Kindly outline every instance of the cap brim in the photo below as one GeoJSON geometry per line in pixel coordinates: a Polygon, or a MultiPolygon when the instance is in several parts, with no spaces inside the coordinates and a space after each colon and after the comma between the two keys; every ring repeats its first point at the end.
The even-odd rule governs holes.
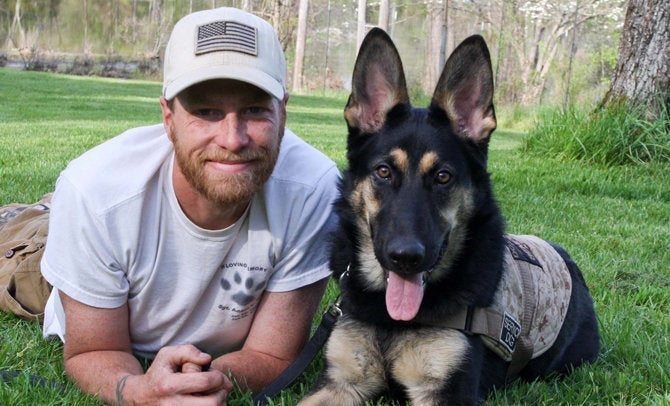
{"type": "Polygon", "coordinates": [[[245,67],[225,66],[212,66],[210,67],[204,67],[184,74],[167,84],[164,90],[164,97],[169,100],[173,99],[178,93],[191,86],[205,81],[219,79],[230,79],[245,82],[253,85],[263,90],[279,100],[283,100],[285,93],[285,89],[278,81],[263,71],[246,66],[245,67]]]}

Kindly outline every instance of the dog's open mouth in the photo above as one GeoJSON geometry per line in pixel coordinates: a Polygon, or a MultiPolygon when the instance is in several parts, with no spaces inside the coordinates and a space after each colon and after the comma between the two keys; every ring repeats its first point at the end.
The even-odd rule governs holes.
{"type": "Polygon", "coordinates": [[[386,290],[386,305],[387,311],[392,319],[400,321],[408,321],[413,319],[418,313],[423,298],[424,290],[424,278],[426,271],[405,277],[401,276],[394,272],[388,271],[387,285],[386,290]]]}

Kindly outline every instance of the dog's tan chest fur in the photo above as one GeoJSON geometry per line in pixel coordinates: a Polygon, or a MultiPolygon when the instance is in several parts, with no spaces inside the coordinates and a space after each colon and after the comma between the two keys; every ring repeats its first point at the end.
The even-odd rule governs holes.
{"type": "Polygon", "coordinates": [[[379,347],[375,329],[345,316],[338,323],[328,343],[325,356],[329,365],[327,384],[317,392],[300,402],[300,406],[327,405],[362,405],[366,399],[374,398],[387,389],[386,372],[385,365],[389,368],[390,375],[398,382],[402,382],[403,388],[414,405],[434,405],[439,400],[437,394],[463,361],[463,354],[467,353],[468,344],[463,334],[455,330],[435,328],[427,328],[400,332],[393,335],[388,343],[388,347],[383,353],[379,347]]]}
{"type": "Polygon", "coordinates": [[[394,337],[394,342],[386,355],[391,362],[391,373],[396,381],[402,382],[413,405],[433,405],[439,400],[436,395],[463,361],[463,356],[467,351],[468,344],[463,334],[455,330],[434,328],[426,328],[418,330],[408,330],[394,337]]]}

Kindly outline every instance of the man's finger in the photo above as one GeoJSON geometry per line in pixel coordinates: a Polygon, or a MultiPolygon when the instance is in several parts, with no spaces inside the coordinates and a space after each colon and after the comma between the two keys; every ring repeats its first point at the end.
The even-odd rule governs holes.
{"type": "MultiPolygon", "coordinates": [[[[211,355],[201,351],[192,345],[182,345],[178,346],[163,347],[158,353],[154,362],[162,366],[170,368],[174,372],[185,372],[183,369],[184,365],[191,364],[198,366],[198,372],[208,369],[207,367],[211,361],[211,355]]],[[[189,365],[189,371],[193,372],[193,371],[189,365]]]]}

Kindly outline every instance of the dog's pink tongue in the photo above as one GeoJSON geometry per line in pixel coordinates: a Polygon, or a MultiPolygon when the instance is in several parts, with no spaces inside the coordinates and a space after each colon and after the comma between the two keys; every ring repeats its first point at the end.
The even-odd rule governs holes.
{"type": "Polygon", "coordinates": [[[389,272],[388,282],[386,290],[386,303],[387,311],[393,320],[399,320],[408,321],[413,319],[418,313],[423,297],[423,280],[422,273],[417,274],[408,279],[403,278],[393,272],[389,272]]]}

